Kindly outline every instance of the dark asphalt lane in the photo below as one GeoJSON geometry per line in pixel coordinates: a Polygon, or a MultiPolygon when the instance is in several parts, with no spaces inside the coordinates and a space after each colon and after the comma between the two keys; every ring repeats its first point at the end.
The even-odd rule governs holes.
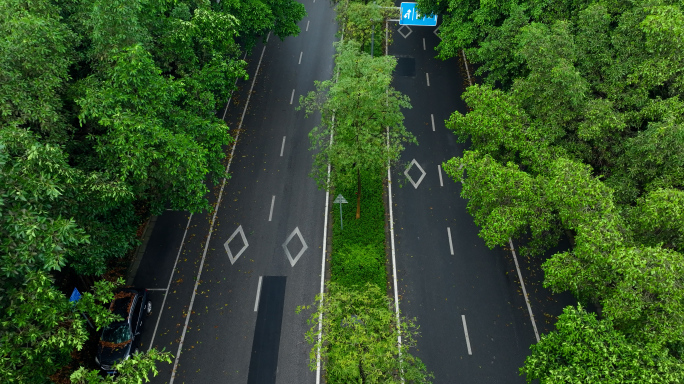
{"type": "MultiPolygon", "coordinates": [[[[442,187],[437,166],[452,157],[461,155],[465,148],[445,126],[444,120],[454,111],[465,112],[466,106],[460,98],[463,84],[457,59],[444,61],[434,58],[438,37],[433,33],[434,27],[412,27],[413,31],[406,39],[396,31],[389,54],[415,59],[415,76],[395,76],[394,87],[410,97],[413,108],[405,111],[405,126],[418,138],[419,146],[408,146],[402,156],[402,164],[394,170],[393,181],[403,183],[402,188],[393,188],[398,283],[402,312],[409,317],[416,317],[422,334],[415,352],[435,375],[434,383],[523,383],[525,378],[518,376],[518,368],[522,365],[535,338],[516,274],[510,272],[510,261],[503,249],[489,250],[477,235],[478,231],[466,209],[466,201],[460,197],[460,186],[442,172],[442,187]],[[417,188],[410,184],[402,172],[414,158],[427,174],[417,188]],[[462,316],[465,316],[472,356],[468,352],[462,316]],[[453,252],[452,256],[447,228],[450,228],[453,252]],[[434,115],[435,131],[432,130],[431,114],[434,115]],[[423,50],[424,37],[427,50],[423,50]],[[428,87],[426,73],[430,76],[428,87]]],[[[408,171],[412,179],[417,182],[421,173],[415,165],[408,171]]]]}
{"type": "MultiPolygon", "coordinates": [[[[314,89],[314,80],[327,80],[332,76],[336,24],[330,2],[306,0],[308,16],[300,22],[301,34],[281,41],[271,34],[266,46],[230,169],[231,177],[226,184],[206,256],[175,378],[173,383],[242,383],[255,382],[249,373],[258,315],[255,304],[260,276],[286,276],[279,344],[256,342],[278,350],[268,356],[277,356],[276,380],[262,383],[314,383],[316,374],[308,369],[309,346],[305,343],[304,334],[308,328],[305,315],[295,315],[295,306],[311,304],[320,287],[325,195],[308,176],[312,162],[308,134],[318,121],[315,117],[305,119],[303,112],[295,111],[299,96],[314,89]],[[224,245],[240,226],[248,245],[233,264],[224,245]],[[296,233],[287,245],[292,258],[305,249],[293,267],[282,246],[296,228],[305,242],[306,249],[296,233]],[[293,88],[294,100],[290,105],[293,88]]],[[[212,216],[207,212],[193,215],[152,345],[176,353],[182,333],[212,216]]],[[[166,212],[158,220],[135,279],[136,285],[165,289],[187,224],[188,213],[166,212]]],[[[238,82],[239,88],[225,118],[231,128],[237,128],[264,44],[259,44],[249,57],[249,80],[238,82]]],[[[156,309],[146,322],[143,346],[149,345],[165,291],[151,291],[156,309]]],[[[172,365],[159,364],[160,373],[153,383],[170,382],[172,365]]],[[[245,245],[238,233],[229,244],[230,251],[235,257],[245,245]]],[[[209,202],[216,204],[219,188],[213,187],[209,202]]]]}

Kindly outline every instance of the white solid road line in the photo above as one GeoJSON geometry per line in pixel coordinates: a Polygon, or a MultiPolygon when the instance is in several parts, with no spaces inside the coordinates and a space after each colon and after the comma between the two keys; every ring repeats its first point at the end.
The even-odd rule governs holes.
{"type": "MultiPolygon", "coordinates": [[[[236,88],[236,85],[239,79],[240,78],[236,78],[234,84],[233,90],[231,90],[230,96],[226,104],[222,118],[222,120],[226,121],[225,120],[225,117],[230,104],[230,102],[232,99],[233,92],[236,88]]],[[[246,51],[243,57],[243,61],[246,59],[247,53],[246,51]]],[[[270,34],[272,32],[269,32],[269,36],[270,34]]]]}
{"type": "Polygon", "coordinates": [[[423,47],[425,51],[426,49],[426,45],[425,38],[421,39],[423,40],[423,47]]]}
{"type": "MultiPolygon", "coordinates": [[[[392,268],[393,280],[394,296],[396,317],[398,334],[397,338],[398,344],[400,363],[401,361],[401,348],[402,342],[400,330],[399,302],[398,297],[397,269],[396,264],[395,239],[393,217],[393,210],[392,187],[390,167],[389,161],[388,160],[387,168],[389,205],[390,209],[390,216],[389,220],[390,228],[390,240],[392,259],[392,268]]],[[[387,144],[389,147],[389,130],[387,127],[387,144]]],[[[402,381],[403,383],[403,376],[402,381]]]]}
{"type": "MultiPolygon", "coordinates": [[[[399,313],[400,312],[398,296],[397,270],[396,265],[395,237],[394,230],[392,190],[390,164],[388,160],[387,166],[389,203],[390,211],[390,216],[389,220],[390,228],[390,241],[392,257],[392,262],[393,282],[394,292],[395,308],[398,334],[397,337],[397,343],[400,365],[402,362],[402,358],[401,349],[402,345],[400,316],[399,313]]],[[[385,29],[386,33],[385,46],[385,54],[388,55],[388,43],[389,39],[388,32],[389,31],[388,22],[386,19],[385,29]]],[[[389,148],[389,127],[386,128],[387,140],[387,145],[389,148]]],[[[404,383],[403,373],[401,377],[402,383],[404,383]]]]}
{"type": "Polygon", "coordinates": [[[472,355],[471,345],[470,345],[468,332],[466,322],[465,315],[462,315],[461,314],[464,331],[467,346],[468,354],[471,355],[472,355]]]}
{"type": "Polygon", "coordinates": [[[256,299],[254,308],[254,312],[257,312],[260,298],[260,292],[262,284],[262,280],[263,276],[259,276],[259,278],[257,290],[256,299]]]}
{"type": "MultiPolygon", "coordinates": [[[[179,249],[167,286],[166,291],[168,291],[173,280],[174,275],[179,257],[183,248],[184,243],[189,227],[193,215],[192,213],[189,217],[179,249]]],[[[165,294],[161,305],[159,311],[158,318],[154,330],[152,334],[152,338],[149,344],[148,349],[148,353],[151,348],[153,344],[154,340],[158,327],[162,314],[168,294],[165,294]]]]}
{"type": "MultiPolygon", "coordinates": [[[[324,215],[322,257],[320,288],[320,294],[321,304],[324,297],[325,279],[325,268],[327,240],[327,229],[330,193],[326,190],[326,198],[324,215]]],[[[321,380],[321,355],[320,344],[317,350],[316,379],[316,384],[320,384],[321,380]]],[[[322,326],[323,316],[322,318],[322,311],[319,315],[318,331],[317,340],[320,343],[322,336],[322,326]]],[[[334,138],[333,134],[335,119],[335,114],[334,111],[331,119],[332,125],[330,140],[330,144],[331,146],[334,138]]],[[[327,183],[329,186],[331,174],[331,166],[329,162],[327,169],[327,183]]],[[[339,68],[334,81],[337,82],[339,75],[339,68]]],[[[340,41],[344,42],[344,30],[340,41]]]]}
{"type": "MultiPolygon", "coordinates": [[[[329,200],[330,194],[326,191],[326,200],[325,205],[323,243],[321,275],[320,288],[320,298],[323,300],[325,284],[325,263],[326,257],[327,235],[327,229],[329,205],[329,200]]],[[[320,346],[317,351],[316,384],[320,384],[321,372],[321,365],[320,346]]],[[[319,343],[322,337],[322,311],[319,315],[318,337],[317,335],[319,343]]],[[[328,183],[329,183],[331,171],[331,165],[328,163],[327,173],[328,171],[328,183]]],[[[334,125],[334,114],[332,119],[334,125]]],[[[331,141],[332,139],[332,133],[331,135],[331,141]]]]}
{"type": "Polygon", "coordinates": [[[438,172],[440,183],[440,187],[443,187],[443,181],[442,174],[441,165],[438,165],[438,172]]]}
{"type": "Polygon", "coordinates": [[[168,291],[168,288],[144,288],[148,291],[168,291]]]}
{"type": "Polygon", "coordinates": [[[309,26],[309,22],[311,21],[307,21],[306,31],[308,32],[309,26]]]}
{"type": "Polygon", "coordinates": [[[300,56],[299,59],[298,64],[302,64],[301,63],[302,58],[303,52],[304,51],[300,52],[300,56]]]}
{"type": "Polygon", "coordinates": [[[284,136],[282,142],[280,156],[282,157],[283,155],[285,142],[286,140],[286,136],[284,136]]]}
{"type": "Polygon", "coordinates": [[[453,245],[452,242],[452,238],[451,234],[450,227],[447,227],[448,236],[449,242],[450,251],[451,255],[454,255],[453,245]]]}
{"type": "Polygon", "coordinates": [[[269,220],[268,220],[269,222],[272,221],[272,217],[274,205],[275,197],[277,196],[273,195],[270,209],[269,220]]]}
{"type": "MultiPolygon", "coordinates": [[[[201,280],[201,275],[212,235],[213,227],[215,223],[218,210],[220,206],[222,195],[226,183],[226,179],[224,176],[217,201],[212,218],[199,268],[189,306],[174,363],[172,370],[172,375],[169,384],[173,384],[175,379],[175,375],[182,350],[185,335],[186,335],[198,287],[201,280]]],[[[226,174],[229,171],[237,144],[241,127],[243,123],[258,73],[265,51],[266,46],[264,46],[253,79],[242,114],[233,145],[230,158],[226,168],[226,174]]]]}
{"type": "Polygon", "coordinates": [[[293,100],[295,92],[295,89],[293,89],[291,97],[290,104],[293,104],[293,100]]]}
{"type": "MultiPolygon", "coordinates": [[[[526,304],[533,328],[537,342],[541,341],[536,324],[524,283],[517,259],[517,256],[515,252],[514,246],[511,239],[509,237],[509,243],[516,267],[517,272],[521,285],[526,304]]],[[[468,77],[469,84],[472,86],[473,85],[469,70],[467,63],[467,58],[464,51],[461,50],[468,77]]],[[[451,238],[450,229],[448,228],[450,243],[451,248],[451,238]]],[[[452,256],[453,254],[453,247],[452,249],[452,256]]],[[[464,328],[465,326],[465,319],[464,321],[464,328]]]]}
{"type": "Polygon", "coordinates": [[[524,283],[518,263],[517,258],[513,244],[511,239],[509,237],[509,244],[511,248],[519,279],[521,284],[522,290],[526,303],[533,327],[533,328],[537,342],[541,341],[540,340],[536,324],[529,300],[524,283]]]}
{"type": "Polygon", "coordinates": [[[431,114],[431,123],[433,132],[435,131],[435,127],[434,116],[435,115],[431,114]]]}

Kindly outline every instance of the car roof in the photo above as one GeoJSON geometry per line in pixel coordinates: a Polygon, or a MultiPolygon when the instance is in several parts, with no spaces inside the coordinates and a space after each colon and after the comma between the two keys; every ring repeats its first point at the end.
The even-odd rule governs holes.
{"type": "Polygon", "coordinates": [[[115,297],[109,307],[110,311],[122,317],[126,320],[128,319],[134,299],[138,295],[138,291],[133,289],[123,289],[115,292],[115,297]]]}

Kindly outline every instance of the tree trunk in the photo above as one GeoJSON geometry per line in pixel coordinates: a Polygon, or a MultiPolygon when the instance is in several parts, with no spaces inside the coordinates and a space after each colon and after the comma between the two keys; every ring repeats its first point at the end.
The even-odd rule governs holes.
{"type": "Polygon", "coordinates": [[[361,184],[360,173],[360,169],[357,168],[358,184],[357,182],[358,187],[357,198],[357,204],[356,219],[359,219],[360,217],[360,213],[361,193],[361,184]]]}
{"type": "Polygon", "coordinates": [[[94,280],[91,276],[81,275],[79,274],[77,275],[80,281],[81,285],[81,292],[87,292],[91,291],[91,290],[94,285],[94,280]]]}
{"type": "Polygon", "coordinates": [[[576,234],[573,230],[567,229],[566,228],[565,232],[568,237],[569,243],[570,241],[571,248],[575,249],[575,238],[576,234]]]}
{"type": "Polygon", "coordinates": [[[362,362],[363,361],[359,360],[359,373],[361,377],[362,383],[363,384],[367,383],[366,382],[366,375],[363,369],[362,362]]]}

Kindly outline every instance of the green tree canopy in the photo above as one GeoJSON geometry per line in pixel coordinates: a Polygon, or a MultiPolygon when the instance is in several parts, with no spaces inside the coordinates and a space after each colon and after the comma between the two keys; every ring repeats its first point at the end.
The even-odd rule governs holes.
{"type": "Polygon", "coordinates": [[[217,3],[216,8],[234,16],[240,21],[238,28],[238,33],[249,48],[253,45],[256,37],[263,35],[272,30],[274,34],[282,40],[289,36],[297,36],[301,31],[297,23],[306,16],[306,11],[304,5],[294,0],[225,0],[217,3]]]}
{"type": "Polygon", "coordinates": [[[108,383],[123,384],[139,384],[145,382],[149,382],[149,373],[151,372],[153,376],[157,376],[158,372],[156,365],[157,361],[170,363],[173,356],[169,352],[159,351],[155,349],[151,349],[145,353],[133,353],[130,358],[117,363],[114,367],[117,371],[117,376],[109,375],[103,377],[98,370],[88,370],[83,367],[80,368],[71,375],[70,379],[73,384],[104,384],[108,383]]]}
{"type": "MultiPolygon", "coordinates": [[[[465,116],[456,111],[446,123],[462,141],[472,139],[472,148],[443,165],[448,174],[464,183],[461,195],[468,199],[468,209],[482,229],[479,233],[490,247],[507,244],[508,238],[523,239],[521,248],[524,253],[540,255],[557,244],[562,235],[570,238],[572,248],[549,257],[543,262],[545,285],[556,292],[571,291],[582,301],[597,303],[606,325],[625,337],[635,351],[651,356],[650,348],[666,353],[670,363],[681,366],[682,320],[684,316],[682,274],[682,191],[684,187],[683,81],[681,59],[683,13],[680,3],[671,1],[637,2],[557,1],[471,2],[421,0],[419,7],[444,12],[439,55],[444,58],[460,55],[461,48],[474,63],[485,84],[469,87],[463,96],[471,110],[465,116]]],[[[542,378],[542,382],[591,382],[575,365],[557,377],[549,364],[537,366],[532,377],[542,378]]],[[[573,343],[573,336],[560,330],[552,334],[561,343],[573,343]]],[[[654,367],[651,376],[659,375],[654,367]]]]}
{"type": "Polygon", "coordinates": [[[307,341],[312,345],[309,365],[312,370],[316,370],[319,349],[322,366],[326,371],[326,382],[333,384],[364,383],[429,383],[433,375],[428,372],[420,359],[411,355],[409,350],[416,346],[417,328],[412,320],[403,317],[400,324],[390,300],[382,289],[374,284],[368,282],[364,288],[342,286],[330,282],[324,298],[318,295],[314,305],[317,309],[308,321],[312,327],[306,334],[307,341]],[[322,314],[322,339],[318,339],[319,330],[318,325],[322,314]],[[396,342],[401,335],[401,348],[396,342]]]}
{"type": "Polygon", "coordinates": [[[536,379],[545,384],[572,384],[595,383],[617,384],[632,383],[674,383],[684,381],[684,373],[681,369],[681,363],[669,355],[667,351],[657,346],[635,344],[614,328],[610,320],[598,320],[594,314],[588,313],[582,308],[567,307],[556,324],[556,331],[542,337],[539,343],[532,347],[532,354],[526,358],[525,365],[520,370],[521,374],[525,374],[528,384],[536,379]]]}
{"type": "Polygon", "coordinates": [[[321,125],[315,128],[310,134],[312,149],[318,151],[314,156],[313,177],[321,188],[329,189],[337,185],[351,186],[358,185],[359,194],[357,200],[357,219],[360,214],[360,172],[380,177],[388,164],[397,162],[404,147],[404,143],[417,143],[414,136],[406,130],[403,124],[404,118],[400,108],[410,108],[409,99],[391,87],[392,73],[396,64],[396,59],[390,56],[385,56],[374,58],[367,54],[359,52],[359,42],[351,41],[336,43],[336,68],[339,72],[338,80],[316,82],[316,90],[300,98],[300,108],[305,108],[307,115],[319,110],[322,116],[321,125]],[[328,163],[332,168],[332,178],[328,180],[327,173],[328,163]]]}
{"type": "MultiPolygon", "coordinates": [[[[384,21],[397,14],[394,4],[391,0],[383,0],[371,2],[365,2],[349,0],[343,0],[336,3],[337,20],[344,30],[345,39],[353,40],[359,43],[361,51],[366,51],[370,52],[372,33],[375,29],[375,52],[384,52],[385,37],[384,30],[384,21]]],[[[375,54],[374,55],[380,56],[383,54],[375,54]]]]}
{"type": "MultiPolygon", "coordinates": [[[[87,313],[94,321],[98,330],[117,318],[102,305],[113,300],[112,291],[116,284],[105,282],[98,282],[94,288],[94,293],[84,292],[82,297],[76,305],[69,302],[69,298],[54,287],[50,276],[44,271],[35,271],[25,274],[22,282],[11,287],[3,287],[0,298],[0,379],[4,383],[48,383],[48,377],[70,360],[70,352],[76,349],[80,350],[88,337],[87,323],[80,313],[87,313]]],[[[0,282],[7,283],[4,278],[0,282]]]]}
{"type": "MultiPolygon", "coordinates": [[[[223,147],[231,142],[230,130],[216,115],[227,100],[236,79],[246,77],[246,63],[240,59],[244,48],[271,29],[281,38],[300,32],[297,23],[305,15],[304,6],[292,0],[178,1],[146,1],[8,0],[0,3],[0,30],[4,38],[0,43],[0,382],[44,382],[74,349],[79,349],[87,336],[82,316],[73,310],[66,297],[53,286],[49,272],[70,266],[79,274],[100,275],[106,271],[108,260],[124,256],[138,241],[135,233],[149,214],[157,214],[167,207],[195,212],[208,208],[206,180],[225,176],[223,147]]],[[[94,302],[110,300],[96,287],[94,293],[86,293],[78,306],[96,320],[108,316],[97,311],[94,302]]]]}

